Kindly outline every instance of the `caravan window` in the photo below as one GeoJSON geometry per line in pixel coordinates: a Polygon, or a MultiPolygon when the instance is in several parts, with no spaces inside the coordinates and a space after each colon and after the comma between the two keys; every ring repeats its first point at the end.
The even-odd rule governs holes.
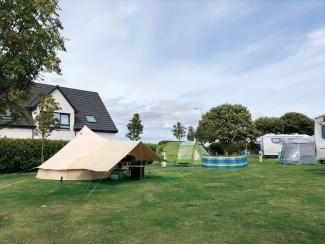
{"type": "Polygon", "coordinates": [[[322,138],[325,139],[325,124],[323,125],[321,125],[321,130],[322,138]]]}
{"type": "Polygon", "coordinates": [[[271,139],[272,143],[277,144],[281,144],[282,142],[281,138],[273,138],[271,139]]]}

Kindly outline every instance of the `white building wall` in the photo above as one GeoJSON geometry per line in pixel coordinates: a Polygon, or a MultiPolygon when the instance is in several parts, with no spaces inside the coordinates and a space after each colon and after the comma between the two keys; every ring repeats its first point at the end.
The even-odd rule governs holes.
{"type": "Polygon", "coordinates": [[[4,129],[0,129],[0,137],[17,138],[32,138],[33,134],[33,130],[30,128],[2,128],[4,129]]]}
{"type": "MultiPolygon", "coordinates": [[[[33,136],[33,130],[29,128],[2,128],[4,129],[0,129],[0,138],[3,137],[13,138],[38,138],[38,137],[34,135],[34,137],[33,136]]],[[[65,131],[62,130],[58,131],[53,131],[53,134],[47,139],[52,139],[71,140],[75,135],[79,134],[79,130],[78,132],[73,131],[73,133],[69,130],[65,131]],[[60,133],[64,132],[63,133],[63,134],[60,133]]],[[[96,132],[96,134],[105,138],[106,139],[114,140],[116,137],[116,133],[112,133],[96,132]]]]}
{"type": "MultiPolygon", "coordinates": [[[[55,112],[70,114],[70,128],[68,129],[62,129],[54,130],[51,135],[48,139],[52,139],[71,140],[75,135],[75,133],[73,129],[74,125],[74,116],[75,118],[74,110],[72,107],[64,97],[61,92],[57,89],[56,88],[51,94],[55,100],[60,104],[61,110],[55,112]]],[[[38,108],[34,111],[32,113],[33,119],[39,112],[39,107],[36,107],[38,108]]],[[[34,138],[39,138],[39,136],[34,136],[34,138]]]]}
{"type": "MultiPolygon", "coordinates": [[[[112,133],[100,132],[95,132],[96,134],[103,137],[103,138],[112,140],[116,139],[116,133],[112,133]]],[[[77,131],[76,134],[77,136],[79,133],[79,131],[77,131]]]]}
{"type": "Polygon", "coordinates": [[[116,133],[108,133],[100,132],[96,132],[96,134],[105,138],[105,139],[109,139],[112,140],[116,139],[116,133]]]}

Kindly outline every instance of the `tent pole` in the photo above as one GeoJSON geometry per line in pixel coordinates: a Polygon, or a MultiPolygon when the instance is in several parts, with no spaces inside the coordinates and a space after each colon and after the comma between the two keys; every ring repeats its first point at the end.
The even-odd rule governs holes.
{"type": "Polygon", "coordinates": [[[140,156],[141,163],[140,174],[141,172],[140,177],[144,179],[144,172],[142,175],[142,165],[144,169],[144,166],[142,164],[142,147],[140,148],[140,152],[141,158],[140,156]]]}
{"type": "Polygon", "coordinates": [[[196,149],[195,148],[195,143],[194,146],[192,148],[192,154],[191,163],[193,166],[194,162],[194,154],[196,149]]]}
{"type": "Polygon", "coordinates": [[[301,159],[299,158],[301,158],[300,149],[300,144],[298,142],[298,146],[299,160],[299,165],[301,163],[301,159]]]}

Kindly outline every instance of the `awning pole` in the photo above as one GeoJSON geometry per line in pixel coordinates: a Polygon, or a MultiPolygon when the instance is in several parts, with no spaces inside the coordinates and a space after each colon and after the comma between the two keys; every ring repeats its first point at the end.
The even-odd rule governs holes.
{"type": "Polygon", "coordinates": [[[144,169],[144,166],[142,164],[142,146],[140,149],[141,161],[140,174],[141,179],[144,179],[144,174],[142,170],[142,166],[144,169]]]}
{"type": "Polygon", "coordinates": [[[299,158],[301,158],[300,149],[300,144],[298,142],[298,146],[299,160],[299,165],[301,163],[301,159],[299,158]]]}

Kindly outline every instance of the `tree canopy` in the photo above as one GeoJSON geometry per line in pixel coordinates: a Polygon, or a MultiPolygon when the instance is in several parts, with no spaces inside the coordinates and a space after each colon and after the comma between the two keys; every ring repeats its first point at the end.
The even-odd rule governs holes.
{"type": "Polygon", "coordinates": [[[179,140],[181,140],[184,136],[185,138],[186,132],[186,127],[182,125],[182,123],[181,122],[177,122],[174,126],[173,124],[172,131],[173,135],[179,140]]]}
{"type": "Polygon", "coordinates": [[[189,126],[187,132],[187,140],[190,141],[194,141],[195,139],[195,131],[193,127],[194,126],[189,126]]]}
{"type": "Polygon", "coordinates": [[[224,104],[213,108],[202,116],[201,120],[199,121],[199,125],[196,132],[196,137],[199,141],[204,142],[212,143],[216,142],[220,142],[224,147],[225,154],[227,152],[227,148],[230,144],[237,143],[244,143],[250,140],[254,140],[257,135],[257,131],[251,117],[251,115],[247,108],[239,104],[224,104]]]}
{"type": "Polygon", "coordinates": [[[140,135],[143,134],[143,125],[141,124],[141,120],[139,114],[137,113],[135,113],[132,118],[127,125],[128,131],[129,132],[125,135],[131,140],[133,140],[137,141],[141,139],[140,135]]]}
{"type": "Polygon", "coordinates": [[[60,33],[63,27],[58,14],[59,11],[58,0],[30,0],[26,1],[20,0],[2,0],[0,3],[0,115],[7,109],[11,110],[13,119],[16,119],[24,115],[24,101],[29,99],[32,86],[37,79],[39,79],[44,72],[55,72],[61,75],[60,62],[61,62],[57,55],[58,51],[65,51],[64,40],[60,33]]]}
{"type": "Polygon", "coordinates": [[[284,126],[284,133],[288,134],[297,133],[302,134],[313,135],[314,133],[314,122],[312,119],[301,113],[291,112],[289,112],[285,114],[280,118],[283,120],[284,126]]]}
{"type": "Polygon", "coordinates": [[[259,134],[264,135],[270,133],[279,134],[284,133],[284,124],[282,119],[275,117],[261,117],[255,120],[256,129],[261,133],[259,134]]]}

